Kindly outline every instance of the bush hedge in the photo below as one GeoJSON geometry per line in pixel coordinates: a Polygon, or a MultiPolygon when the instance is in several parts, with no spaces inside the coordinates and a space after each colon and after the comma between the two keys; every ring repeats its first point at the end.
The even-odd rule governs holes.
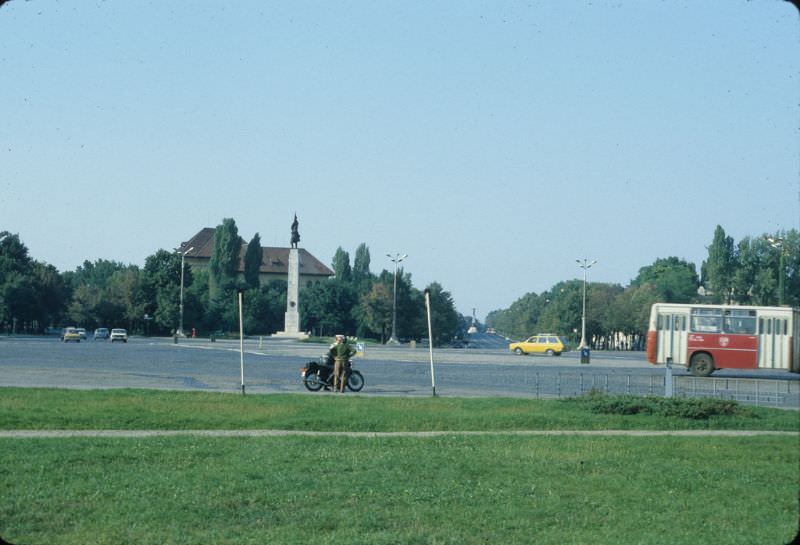
{"type": "Polygon", "coordinates": [[[727,416],[744,416],[756,418],[756,414],[748,408],[735,401],[715,398],[687,398],[675,397],[671,398],[634,396],[628,395],[610,395],[593,390],[580,397],[571,399],[582,405],[593,413],[629,415],[642,414],[649,414],[698,420],[706,420],[712,417],[727,416]]]}

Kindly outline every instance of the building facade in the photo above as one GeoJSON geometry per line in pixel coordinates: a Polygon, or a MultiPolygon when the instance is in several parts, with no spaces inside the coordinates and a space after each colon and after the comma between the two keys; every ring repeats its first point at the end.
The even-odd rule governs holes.
{"type": "MultiPolygon", "coordinates": [[[[290,248],[274,247],[263,247],[259,277],[261,286],[276,280],[286,281],[288,277],[289,257],[290,248]]],[[[214,228],[204,228],[188,240],[181,244],[181,248],[192,248],[185,256],[185,262],[195,271],[204,270],[208,268],[214,246],[214,228]]],[[[304,289],[320,283],[334,275],[333,271],[306,250],[299,247],[299,288],[304,289]]],[[[240,250],[238,271],[242,278],[244,274],[244,258],[249,244],[243,243],[240,250]]]]}

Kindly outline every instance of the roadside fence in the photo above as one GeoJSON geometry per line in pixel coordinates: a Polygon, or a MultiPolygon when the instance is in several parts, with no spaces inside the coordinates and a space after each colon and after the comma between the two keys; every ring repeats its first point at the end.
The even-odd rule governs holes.
{"type": "MultiPolygon", "coordinates": [[[[539,398],[555,398],[576,397],[593,390],[613,395],[628,395],[665,396],[665,376],[618,373],[610,374],[565,372],[549,373],[529,372],[516,377],[513,383],[527,394],[539,398]]],[[[800,381],[768,379],[700,377],[673,376],[674,397],[709,397],[733,400],[747,404],[792,409],[800,409],[800,381]]]]}

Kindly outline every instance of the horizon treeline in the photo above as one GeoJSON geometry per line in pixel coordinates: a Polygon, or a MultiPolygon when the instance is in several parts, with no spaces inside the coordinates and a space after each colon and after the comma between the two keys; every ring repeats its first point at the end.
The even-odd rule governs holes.
{"type": "MultiPolygon", "coordinates": [[[[86,261],[73,271],[59,272],[55,267],[32,259],[19,235],[4,231],[0,233],[0,324],[4,331],[37,333],[70,325],[93,329],[97,327],[125,327],[134,333],[157,335],[174,334],[180,323],[181,254],[161,249],[146,258],[143,267],[102,259],[86,261]]],[[[244,328],[247,335],[268,335],[283,329],[286,300],[287,282],[279,280],[261,284],[259,277],[261,258],[260,236],[257,232],[246,246],[243,275],[239,270],[240,251],[244,242],[234,220],[226,217],[215,229],[214,248],[207,268],[196,270],[187,265],[184,270],[183,329],[189,335],[194,328],[198,335],[238,330],[237,292],[244,292],[244,328]]],[[[369,248],[363,242],[356,250],[352,265],[348,253],[339,246],[332,259],[333,277],[300,291],[301,329],[321,336],[341,333],[385,342],[391,331],[394,300],[394,274],[384,269],[378,275],[371,273],[369,248]]],[[[397,335],[404,340],[428,337],[423,290],[414,288],[410,273],[397,269],[397,335]]],[[[457,313],[451,294],[436,281],[425,287],[430,292],[434,342],[441,345],[464,333],[470,319],[457,313]]]]}
{"type": "MultiPolygon", "coordinates": [[[[698,270],[694,264],[677,257],[660,258],[650,265],[643,266],[627,287],[611,283],[587,282],[586,304],[587,338],[596,348],[643,349],[652,304],[658,302],[691,303],[719,303],[762,306],[788,305],[800,307],[800,236],[797,230],[781,231],[771,235],[747,236],[737,243],[718,224],[708,247],[708,255],[698,270]]],[[[568,337],[574,345],[579,340],[583,299],[583,280],[562,281],[540,294],[531,292],[522,296],[508,308],[490,312],[485,325],[510,338],[524,338],[536,333],[551,333],[568,337]]]]}

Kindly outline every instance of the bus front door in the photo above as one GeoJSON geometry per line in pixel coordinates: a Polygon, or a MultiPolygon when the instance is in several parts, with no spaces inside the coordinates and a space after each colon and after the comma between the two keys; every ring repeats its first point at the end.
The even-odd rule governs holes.
{"type": "Polygon", "coordinates": [[[666,363],[668,357],[671,357],[674,364],[687,365],[687,329],[688,315],[684,314],[668,313],[663,314],[659,313],[657,320],[658,339],[657,344],[658,349],[657,360],[660,363],[666,363]]]}

